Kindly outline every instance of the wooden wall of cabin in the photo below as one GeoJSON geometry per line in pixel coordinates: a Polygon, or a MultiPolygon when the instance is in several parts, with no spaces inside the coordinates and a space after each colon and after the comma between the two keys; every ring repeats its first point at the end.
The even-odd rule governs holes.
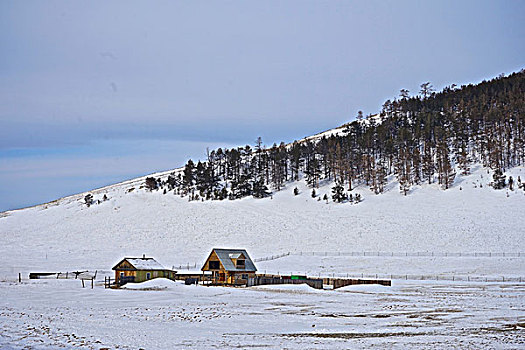
{"type": "Polygon", "coordinates": [[[210,255],[208,259],[205,263],[202,269],[204,271],[217,271],[216,269],[212,270],[210,269],[209,264],[210,261],[215,261],[219,262],[219,271],[225,272],[223,265],[221,264],[219,259],[214,250],[210,255]]]}

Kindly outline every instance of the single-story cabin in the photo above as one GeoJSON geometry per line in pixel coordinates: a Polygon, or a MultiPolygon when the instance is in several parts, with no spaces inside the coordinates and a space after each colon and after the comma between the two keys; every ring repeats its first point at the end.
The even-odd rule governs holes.
{"type": "Polygon", "coordinates": [[[256,267],[246,251],[243,249],[222,249],[214,248],[210,254],[201,270],[203,271],[212,271],[212,282],[219,284],[246,284],[248,279],[248,278],[255,277],[256,267]]]}
{"type": "Polygon", "coordinates": [[[127,257],[122,260],[112,268],[115,272],[115,281],[117,285],[122,285],[129,282],[141,282],[160,277],[171,279],[174,279],[176,273],[177,272],[166,268],[159,263],[153,258],[143,256],[142,258],[133,258],[127,257]]]}

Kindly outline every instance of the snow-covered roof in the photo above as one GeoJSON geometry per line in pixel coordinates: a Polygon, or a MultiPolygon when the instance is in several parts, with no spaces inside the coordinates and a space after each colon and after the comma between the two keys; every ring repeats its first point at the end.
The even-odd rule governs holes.
{"type": "Polygon", "coordinates": [[[140,258],[132,258],[126,257],[128,258],[125,258],[116,265],[113,269],[114,269],[118,266],[123,262],[126,261],[134,267],[135,269],[140,270],[166,270],[166,268],[159,263],[153,258],[144,257],[140,258]]]}
{"type": "Polygon", "coordinates": [[[244,271],[253,272],[257,271],[256,267],[246,251],[247,250],[241,249],[224,249],[214,248],[212,252],[215,252],[221,263],[226,271],[240,271],[238,272],[244,271]],[[236,259],[240,257],[242,253],[245,258],[245,268],[237,268],[232,259],[236,259]]]}

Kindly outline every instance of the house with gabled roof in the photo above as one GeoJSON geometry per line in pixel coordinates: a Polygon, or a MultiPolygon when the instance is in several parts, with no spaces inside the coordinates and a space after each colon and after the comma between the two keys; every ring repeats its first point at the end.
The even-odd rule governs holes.
{"type": "Polygon", "coordinates": [[[127,257],[122,260],[112,268],[115,272],[115,281],[117,285],[122,285],[129,282],[141,282],[160,277],[171,279],[175,278],[176,271],[167,269],[159,263],[153,258],[144,256],[141,258],[137,258],[127,257]]]}
{"type": "Polygon", "coordinates": [[[235,285],[246,284],[249,278],[254,277],[257,270],[252,260],[245,249],[226,249],[214,248],[201,269],[203,271],[212,271],[212,281],[218,284],[230,284],[235,285]]]}

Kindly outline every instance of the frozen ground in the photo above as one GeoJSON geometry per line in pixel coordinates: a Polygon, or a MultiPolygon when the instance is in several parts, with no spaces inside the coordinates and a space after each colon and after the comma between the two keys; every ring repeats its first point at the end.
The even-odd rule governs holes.
{"type": "MultiPolygon", "coordinates": [[[[525,276],[525,194],[523,190],[495,191],[487,186],[491,175],[475,167],[472,176],[458,177],[453,188],[444,192],[433,185],[414,188],[407,197],[399,195],[396,184],[391,182],[388,193],[376,196],[363,186],[355,190],[363,195],[364,201],[356,205],[328,203],[310,198],[310,190],[299,182],[300,195],[293,196],[294,183],[271,198],[216,202],[189,202],[172,194],[146,193],[132,181],[96,191],[95,198],[100,199],[105,192],[110,200],[88,208],[79,201],[84,195],[73,196],[46,205],[0,214],[0,348],[121,348],[138,349],[262,347],[277,348],[447,348],[524,348],[525,284],[517,281],[525,276]],[[197,271],[212,247],[246,248],[254,259],[289,252],[289,257],[255,263],[261,272],[307,274],[311,276],[394,277],[393,287],[364,286],[332,291],[316,291],[305,286],[265,287],[244,289],[196,287],[164,282],[132,290],[105,290],[101,284],[103,277],[111,274],[111,267],[125,256],[152,256],[167,267],[196,263],[197,271]],[[29,272],[60,272],[98,269],[96,289],[82,289],[79,280],[26,280],[29,272]],[[489,253],[499,253],[489,256],[442,256],[451,253],[489,253]],[[19,272],[26,279],[20,284],[16,282],[19,272]],[[432,280],[409,280],[420,275],[432,280]],[[479,282],[456,281],[471,277],[479,282]],[[361,251],[364,255],[347,255],[361,251]]],[[[515,168],[510,173],[525,179],[524,168],[515,168]]],[[[321,195],[330,191],[328,184],[318,190],[321,195]]]]}
{"type": "Polygon", "coordinates": [[[82,289],[79,280],[51,280],[26,281],[21,284],[6,282],[0,284],[0,292],[4,296],[0,302],[0,347],[40,349],[57,348],[80,348],[163,349],[186,348],[204,349],[217,348],[320,348],[324,349],[365,348],[488,348],[516,349],[525,347],[524,284],[462,283],[394,281],[393,287],[365,286],[348,287],[333,291],[318,291],[303,285],[262,287],[243,289],[196,286],[161,283],[157,291],[151,283],[142,290],[82,289]]]}

